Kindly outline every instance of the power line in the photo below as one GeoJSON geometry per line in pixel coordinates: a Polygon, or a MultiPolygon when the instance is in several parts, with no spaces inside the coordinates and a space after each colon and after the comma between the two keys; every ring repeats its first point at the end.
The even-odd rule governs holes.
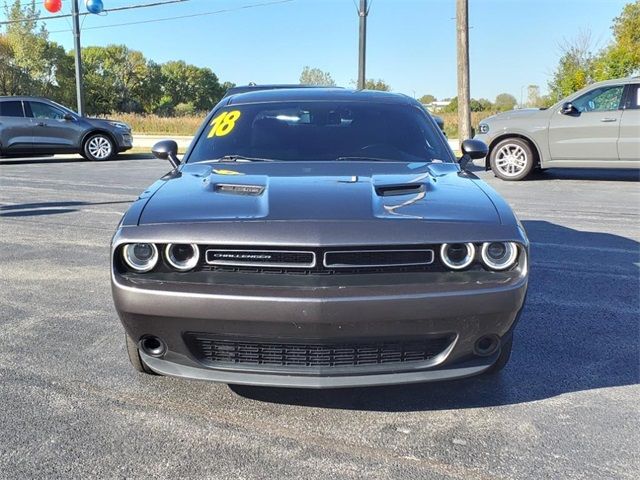
{"type": "MultiPolygon", "coordinates": [[[[144,8],[153,7],[185,2],[190,0],[164,0],[143,4],[138,4],[112,8],[103,10],[104,13],[122,11],[140,8],[144,8]]],[[[63,18],[68,18],[74,16],[72,12],[71,14],[63,14],[51,16],[39,17],[41,16],[25,18],[26,19],[11,20],[0,22],[1,25],[11,24],[32,21],[44,21],[63,18]]],[[[89,12],[84,12],[77,14],[80,16],[95,15],[89,12]]]]}
{"type": "MultiPolygon", "coordinates": [[[[122,26],[126,26],[142,24],[146,24],[173,20],[206,16],[253,8],[293,2],[294,0],[276,0],[273,1],[247,5],[236,7],[217,10],[216,11],[202,12],[194,14],[166,17],[139,21],[127,22],[89,27],[84,27],[83,30],[103,29],[122,26]]],[[[49,33],[61,33],[70,31],[69,29],[63,30],[49,31],[49,33]]]]}

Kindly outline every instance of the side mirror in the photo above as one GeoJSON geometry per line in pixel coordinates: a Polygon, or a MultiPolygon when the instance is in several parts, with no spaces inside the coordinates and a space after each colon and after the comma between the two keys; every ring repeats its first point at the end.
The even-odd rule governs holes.
{"type": "Polygon", "coordinates": [[[563,104],[561,108],[560,113],[564,115],[574,115],[579,113],[575,106],[570,102],[567,102],[563,104]]]}
{"type": "Polygon", "coordinates": [[[467,165],[474,159],[480,159],[486,157],[488,153],[488,149],[487,145],[483,142],[479,140],[472,139],[468,139],[463,141],[461,145],[461,149],[463,156],[459,160],[459,164],[462,170],[466,170],[467,165]]]}
{"type": "Polygon", "coordinates": [[[67,121],[71,121],[75,120],[75,118],[72,114],[68,113],[65,113],[63,117],[64,120],[67,121]]]}
{"type": "Polygon", "coordinates": [[[152,150],[152,154],[157,158],[163,160],[167,160],[170,162],[174,169],[177,169],[180,164],[180,160],[177,156],[178,150],[178,146],[176,142],[172,140],[163,140],[158,142],[153,146],[152,150]]]}

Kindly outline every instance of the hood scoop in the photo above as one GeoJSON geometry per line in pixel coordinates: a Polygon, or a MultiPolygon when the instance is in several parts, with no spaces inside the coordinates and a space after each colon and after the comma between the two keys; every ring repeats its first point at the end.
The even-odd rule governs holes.
{"type": "Polygon", "coordinates": [[[426,187],[424,183],[410,183],[406,184],[381,185],[375,187],[376,194],[381,197],[387,197],[409,195],[415,195],[426,191],[426,187]]]}
{"type": "Polygon", "coordinates": [[[265,190],[265,186],[259,185],[238,184],[224,183],[218,183],[214,185],[214,191],[218,193],[238,195],[251,196],[259,196],[263,194],[265,190]]]}

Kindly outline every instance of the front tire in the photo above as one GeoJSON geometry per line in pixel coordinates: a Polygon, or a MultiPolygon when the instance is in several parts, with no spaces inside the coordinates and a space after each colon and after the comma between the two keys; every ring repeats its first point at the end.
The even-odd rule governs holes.
{"type": "Polygon", "coordinates": [[[114,142],[107,134],[97,133],[89,136],[84,142],[82,155],[89,160],[96,161],[102,161],[111,159],[116,153],[114,142]]]}
{"type": "Polygon", "coordinates": [[[518,138],[508,138],[499,142],[492,150],[490,156],[490,166],[494,173],[497,177],[507,181],[518,181],[523,179],[530,174],[535,164],[534,154],[530,144],[526,140],[518,138]]]}
{"type": "Polygon", "coordinates": [[[147,374],[152,375],[157,375],[154,371],[150,369],[140,356],[139,350],[136,343],[125,333],[125,338],[127,354],[131,364],[136,371],[147,374]]]}

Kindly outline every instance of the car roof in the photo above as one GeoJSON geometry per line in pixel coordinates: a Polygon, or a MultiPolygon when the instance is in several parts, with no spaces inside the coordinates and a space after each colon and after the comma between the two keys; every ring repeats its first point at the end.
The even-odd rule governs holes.
{"type": "Polygon", "coordinates": [[[297,101],[360,101],[365,102],[370,101],[390,103],[397,103],[410,105],[416,104],[415,100],[403,94],[370,90],[357,90],[334,87],[296,88],[261,89],[254,91],[232,95],[228,97],[227,105],[232,105],[254,103],[297,101]]]}
{"type": "Polygon", "coordinates": [[[588,88],[594,87],[610,85],[616,85],[633,83],[637,83],[640,81],[640,77],[636,76],[630,77],[606,80],[598,82],[595,82],[587,86],[588,88]]]}
{"type": "Polygon", "coordinates": [[[305,88],[326,88],[327,86],[312,85],[302,84],[263,84],[259,85],[255,84],[251,84],[249,85],[239,86],[235,86],[227,90],[223,98],[233,95],[249,92],[265,90],[280,89],[305,88]]]}
{"type": "Polygon", "coordinates": [[[49,99],[44,97],[32,96],[0,96],[0,101],[4,100],[23,101],[27,101],[34,100],[51,102],[53,101],[49,99]]]}

